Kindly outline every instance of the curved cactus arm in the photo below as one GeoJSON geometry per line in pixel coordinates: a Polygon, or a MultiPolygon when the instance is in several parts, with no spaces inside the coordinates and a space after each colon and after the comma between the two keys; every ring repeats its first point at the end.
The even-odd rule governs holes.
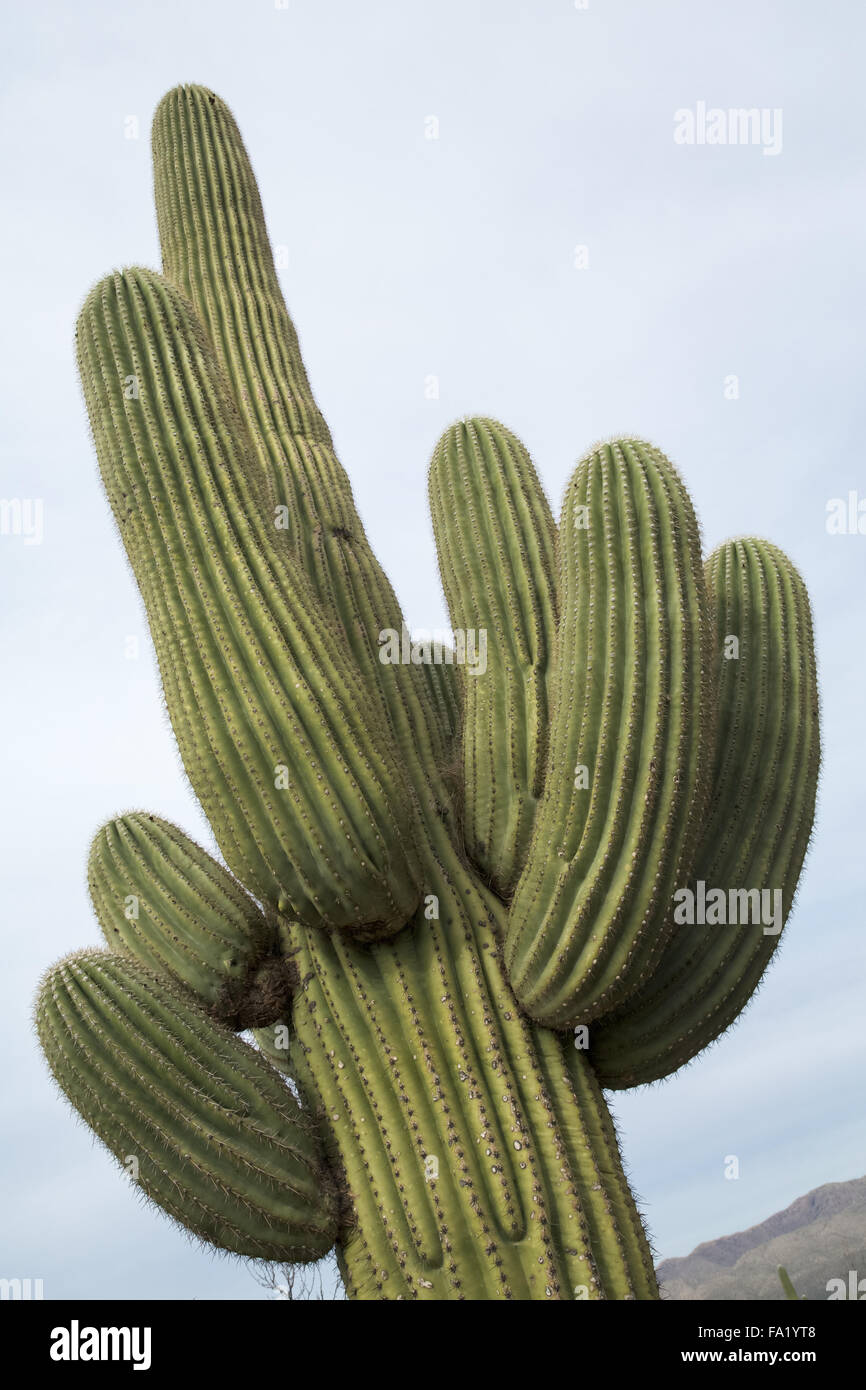
{"type": "Polygon", "coordinates": [[[148,1197],[200,1239],[237,1254],[274,1260],[309,1261],[325,1255],[336,1239],[338,1199],[335,1181],[323,1158],[314,1122],[301,1111],[287,1086],[260,1055],[214,1021],[183,992],[130,958],[89,950],[60,961],[43,981],[37,1001],[36,1020],[39,1037],[54,1077],[75,1108],[148,1197]]]}
{"type": "Polygon", "coordinates": [[[441,575],[453,625],[474,660],[459,667],[464,700],[463,725],[464,834],[467,853],[502,897],[510,895],[525,860],[544,774],[549,708],[548,682],[556,629],[556,527],[532,462],[521,442],[495,420],[473,419],[456,423],[440,438],[430,466],[429,493],[441,575]]]}
{"type": "Polygon", "coordinates": [[[147,609],[183,762],[229,866],[256,895],[287,913],[328,928],[349,926],[369,936],[400,929],[418,902],[411,802],[384,728],[370,722],[370,708],[356,667],[326,619],[301,571],[283,561],[256,480],[246,437],[209,344],[181,294],[154,272],[131,270],[108,277],[91,292],[78,321],[78,350],[84,389],[105,486],[147,609]]]}
{"type": "Polygon", "coordinates": [[[709,636],[697,521],[688,495],[673,466],[658,450],[637,440],[624,440],[601,446],[579,465],[567,490],[560,529],[560,610],[554,677],[553,715],[545,789],[525,870],[517,886],[507,928],[506,959],[515,994],[531,1017],[556,1028],[590,1021],[634,991],[653,966],[664,941],[667,906],[688,861],[705,794],[712,717],[709,636]]]}
{"type": "Polygon", "coordinates": [[[178,828],[153,814],[131,813],[109,822],[94,837],[88,865],[88,879],[93,906],[109,948],[132,955],[158,973],[169,975],[188,988],[212,1015],[236,1032],[277,1020],[288,1006],[298,979],[290,960],[281,954],[278,928],[223,867],[178,828]]]}
{"type": "Polygon", "coordinates": [[[721,545],[706,562],[718,660],[719,720],[711,799],[687,890],[680,900],[682,918],[703,893],[707,923],[676,921],[676,906],[672,911],[673,933],[653,975],[622,1009],[601,1020],[591,1030],[592,1057],[604,1086],[622,1089],[670,1075],[721,1035],[745,1008],[770,963],[792,906],[812,827],[820,762],[818,690],[808,593],[791,561],[776,547],[763,540],[741,539],[721,545]]]}
{"type": "Polygon", "coordinates": [[[452,733],[446,711],[424,670],[414,665],[409,671],[381,660],[383,632],[402,634],[403,616],[390,582],[372,552],[354,502],[349,478],[336,457],[328,428],[313,398],[293,326],[278,281],[255,176],[234,117],[220,97],[200,86],[181,86],[166,94],[155,113],[152,135],[157,216],[166,278],[179,287],[196,311],[225,372],[273,505],[279,508],[280,536],[308,576],[316,596],[338,627],[366,680],[365,704],[386,716],[404,753],[415,748],[428,768],[448,760],[452,733]]]}

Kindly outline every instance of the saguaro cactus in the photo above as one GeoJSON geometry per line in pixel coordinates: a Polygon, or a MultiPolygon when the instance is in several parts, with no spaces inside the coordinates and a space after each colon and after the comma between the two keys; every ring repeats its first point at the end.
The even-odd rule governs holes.
{"type": "Polygon", "coordinates": [[[108,947],[67,957],[45,976],[36,1006],[39,1035],[53,1074],[75,1107],[154,1201],[200,1237],[240,1255],[290,1261],[316,1259],[334,1245],[351,1298],[656,1298],[651,1255],[601,1089],[632,1086],[673,1073],[729,1026],[757,987],[790,910],[812,823],[819,755],[816,681],[806,589],[787,557],[765,541],[730,541],[701,565],[698,525],[681,479],[659,450],[634,438],[598,445],[576,468],[557,530],[527,451],[502,425],[480,418],[451,426],[434,451],[429,487],[444,584],[457,636],[485,634],[487,665],[459,666],[450,649],[409,643],[396,599],[366,540],[347,479],[314,401],[277,280],[256,185],[234,118],[210,90],[183,86],[165,96],[152,133],[163,275],[135,268],[108,276],[89,293],[77,329],[79,363],[103,480],[145,603],[179,750],[227,868],[156,815],[122,815],[97,834],[89,867],[92,898],[108,947]],[[782,916],[683,921],[678,904],[689,891],[757,905],[778,890],[782,916]],[[409,661],[383,660],[392,634],[409,661]],[[235,1035],[253,1028],[258,1048],[235,1035]]]}

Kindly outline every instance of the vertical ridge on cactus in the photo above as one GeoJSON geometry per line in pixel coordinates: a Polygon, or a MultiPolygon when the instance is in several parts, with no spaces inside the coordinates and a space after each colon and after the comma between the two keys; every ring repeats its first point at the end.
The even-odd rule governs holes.
{"type": "Polygon", "coordinates": [[[406,635],[398,600],[371,549],[310,385],[277,278],[256,181],[233,115],[207,87],[179,86],[159,103],[152,136],[163,275],[135,268],[106,277],[89,295],[78,322],[79,365],[105,488],[147,609],[169,711],[185,767],[228,869],[164,820],[141,813],[115,818],[96,835],[88,869],[94,905],[110,950],[69,956],[44,978],[35,1009],[41,1044],[58,1084],[117,1159],[136,1158],[138,1186],[179,1223],[216,1247],[254,1258],[312,1261],[334,1247],[349,1296],[358,1299],[657,1299],[653,1259],[601,1087],[636,1085],[676,1069],[726,1029],[747,1003],[776,945],[747,923],[725,938],[674,920],[675,894],[701,874],[780,888],[788,914],[811,828],[818,760],[817,691],[807,595],[790,562],[765,541],[731,542],[702,567],[697,519],[678,473],[656,447],[617,439],[587,454],[570,481],[558,532],[528,453],[505,427],[483,417],[454,424],[435,449],[428,479],[440,566],[455,633],[485,632],[487,667],[471,675],[440,647],[431,661],[383,661],[382,635],[406,635]],[[731,631],[743,645],[738,669],[720,657],[731,631]],[[234,1036],[252,1027],[255,1049],[234,1036]]]}

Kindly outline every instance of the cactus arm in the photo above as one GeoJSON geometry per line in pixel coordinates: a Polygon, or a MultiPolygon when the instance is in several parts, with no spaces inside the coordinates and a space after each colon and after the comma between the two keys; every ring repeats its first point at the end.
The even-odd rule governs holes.
{"type": "Polygon", "coordinates": [[[151,1199],[201,1239],[244,1256],[304,1261],[319,1258],[331,1248],[337,1231],[337,1189],[321,1153],[314,1126],[263,1058],[214,1021],[181,991],[128,957],[90,950],[61,961],[44,980],[37,1003],[37,1030],[56,1081],[85,1120],[151,1199]]]}
{"type": "Polygon", "coordinates": [[[285,1011],[297,981],[290,959],[280,953],[277,928],[225,869],[178,828],[153,815],[132,813],[108,823],[94,838],[88,866],[88,879],[93,906],[109,948],[128,953],[157,973],[169,975],[188,988],[212,1015],[234,1031],[272,1022],[285,1011]]]}
{"type": "Polygon", "coordinates": [[[628,440],[600,447],[579,466],[566,493],[559,542],[561,577],[553,720],[544,795],[526,865],[511,905],[505,955],[516,996],[530,1015],[555,1028],[591,1020],[634,991],[651,968],[664,940],[666,909],[689,851],[704,794],[711,722],[710,649],[697,523],[687,494],[671,464],[651,446],[628,440]]]}
{"type": "MultiPolygon", "coordinates": [[[[202,86],[190,85],[173,89],[158,104],[152,126],[154,191],[164,275],[179,288],[196,311],[227,372],[263,468],[270,474],[274,493],[281,493],[289,481],[300,484],[290,522],[307,522],[343,501],[351,491],[348,477],[333,458],[331,472],[324,471],[329,460],[323,454],[309,473],[295,473],[281,453],[284,442],[302,439],[332,451],[331,433],[316,403],[302,359],[297,333],[286,309],[275,268],[258,186],[237,124],[223,100],[202,86]]],[[[331,520],[344,521],[343,513],[331,512],[331,520]]],[[[298,534],[296,540],[310,542],[315,538],[298,534]]]]}
{"type": "Polygon", "coordinates": [[[419,763],[429,769],[449,760],[451,729],[422,669],[414,666],[407,672],[380,661],[380,632],[402,632],[403,616],[391,585],[371,549],[353,499],[350,482],[335,453],[328,428],[315,403],[275,269],[256,179],[235,120],[223,101],[203,87],[189,86],[170,91],[157,108],[153,128],[155,196],[165,276],[181,289],[195,309],[225,371],[263,476],[267,478],[269,500],[287,509],[287,530],[279,534],[290,546],[324,608],[336,621],[366,681],[366,703],[378,703],[405,755],[415,752],[419,763]]]}
{"type": "Polygon", "coordinates": [[[399,929],[417,901],[411,810],[402,775],[379,726],[370,727],[358,673],[331,631],[300,572],[281,563],[249,471],[247,442],[212,354],[181,295],[158,276],[144,270],[111,276],[92,292],[79,319],[78,344],[86,397],[106,488],[148,610],[161,670],[181,666],[197,708],[169,706],[186,769],[214,827],[221,849],[236,875],[266,901],[329,927],[352,926],[365,933],[399,929]],[[123,382],[130,372],[138,384],[136,397],[126,395],[123,382]],[[196,774],[204,764],[214,770],[202,786],[196,774]]]}
{"type": "Polygon", "coordinates": [[[524,861],[543,779],[548,721],[548,680],[556,627],[555,524],[529,455],[517,439],[495,421],[474,420],[457,423],[442,436],[434,452],[429,475],[429,493],[441,575],[454,629],[478,645],[484,635],[485,669],[462,668],[463,717],[464,833],[468,855],[503,898],[510,895],[524,861]]]}
{"type": "MultiPolygon", "coordinates": [[[[775,545],[748,538],[725,543],[707,560],[707,572],[718,656],[719,734],[714,760],[713,791],[690,882],[693,890],[700,879],[710,888],[782,891],[783,925],[791,911],[813,821],[820,761],[818,691],[809,602],[805,584],[790,561],[775,545]],[[722,654],[730,637],[739,639],[739,655],[726,659],[722,654]]],[[[678,925],[650,980],[635,996],[592,1029],[592,1058],[606,1087],[621,1088],[656,1080],[678,1069],[723,1033],[745,1008],[764,974],[781,939],[781,931],[766,933],[761,922],[678,925]]]]}

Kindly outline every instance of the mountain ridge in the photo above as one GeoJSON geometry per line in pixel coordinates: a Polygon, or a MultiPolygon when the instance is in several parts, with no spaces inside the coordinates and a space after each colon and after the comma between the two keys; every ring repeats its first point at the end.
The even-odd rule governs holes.
{"type": "MultiPolygon", "coordinates": [[[[777,1272],[778,1265],[785,1265],[798,1292],[809,1300],[828,1299],[828,1281],[841,1278],[848,1287],[850,1271],[856,1271],[858,1279],[866,1279],[866,1177],[819,1186],[798,1198],[787,1207],[743,1231],[699,1244],[688,1256],[667,1258],[656,1269],[663,1298],[679,1300],[785,1300],[777,1272]]],[[[866,1298],[866,1283],[861,1297],[866,1298]]]]}

